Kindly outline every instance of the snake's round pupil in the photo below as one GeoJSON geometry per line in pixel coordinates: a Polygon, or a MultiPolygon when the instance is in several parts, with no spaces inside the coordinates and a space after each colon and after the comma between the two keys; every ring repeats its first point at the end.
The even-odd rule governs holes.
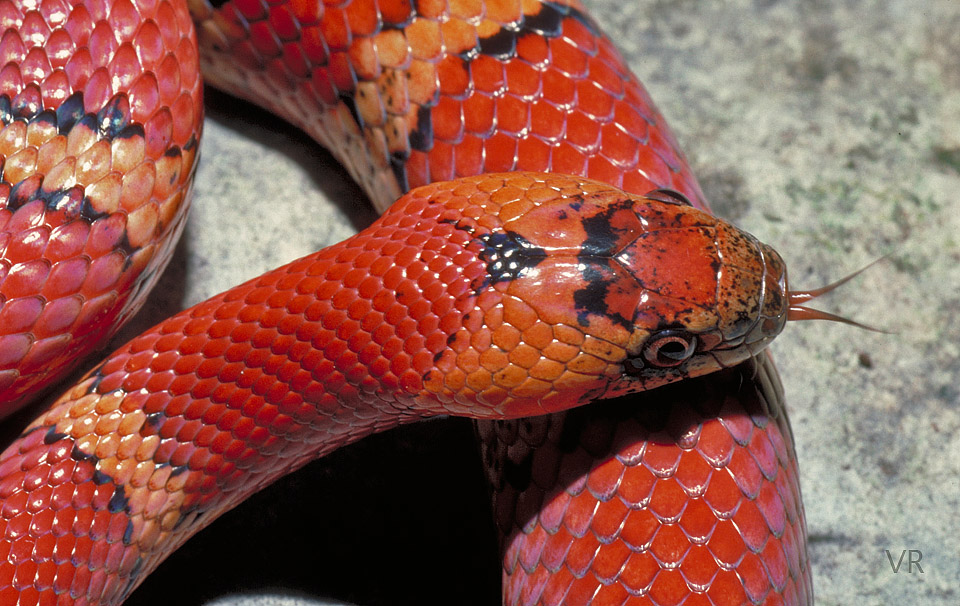
{"type": "Polygon", "coordinates": [[[645,350],[645,358],[655,366],[666,367],[677,366],[689,358],[694,353],[696,346],[696,337],[680,331],[666,330],[653,336],[645,350]]]}

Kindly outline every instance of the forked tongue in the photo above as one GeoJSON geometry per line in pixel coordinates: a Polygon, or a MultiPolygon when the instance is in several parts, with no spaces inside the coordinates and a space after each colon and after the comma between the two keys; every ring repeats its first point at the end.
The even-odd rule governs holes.
{"type": "Polygon", "coordinates": [[[825,320],[843,323],[878,333],[892,334],[888,331],[863,324],[845,317],[828,312],[807,307],[802,304],[822,295],[830,292],[851,280],[889,255],[884,255],[860,269],[834,282],[822,287],[810,290],[796,291],[792,290],[788,291],[788,299],[789,303],[787,317],[788,321],[825,320]]]}

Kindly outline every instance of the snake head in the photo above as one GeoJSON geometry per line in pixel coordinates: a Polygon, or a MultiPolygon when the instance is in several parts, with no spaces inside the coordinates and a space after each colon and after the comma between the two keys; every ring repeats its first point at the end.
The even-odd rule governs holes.
{"type": "Polygon", "coordinates": [[[438,216],[444,235],[464,248],[448,245],[450,260],[462,259],[459,272],[447,272],[455,282],[474,275],[468,286],[455,288],[462,294],[456,305],[467,311],[462,327],[446,338],[449,350],[436,354],[437,371],[426,376],[425,387],[443,401],[448,412],[481,416],[474,403],[495,407],[497,416],[523,416],[566,409],[599,398],[640,391],[689,377],[698,376],[739,363],[763,348],[781,331],[787,319],[786,272],[780,255],[745,232],[692,206],[678,194],[658,190],[645,196],[630,194],[597,182],[567,176],[512,173],[467,179],[420,190],[418,208],[438,216]]]}
{"type": "Polygon", "coordinates": [[[646,231],[614,258],[622,264],[641,290],[632,320],[632,331],[626,343],[622,377],[612,382],[604,396],[609,397],[651,388],[678,380],[702,375],[738,364],[765,348],[783,329],[787,321],[789,304],[786,267],[781,257],[774,249],[732,225],[684,204],[684,198],[676,201],[675,194],[658,191],[647,195],[638,207],[645,220],[646,231]],[[659,202],[677,204],[679,208],[660,207],[659,202]]]}
{"type": "MultiPolygon", "coordinates": [[[[704,374],[740,363],[767,346],[784,327],[788,311],[786,266],[778,253],[746,232],[692,206],[681,194],[661,189],[640,197],[617,192],[598,193],[574,202],[581,234],[568,229],[563,237],[580,238],[576,260],[541,268],[543,282],[571,285],[565,300],[572,299],[576,322],[570,322],[585,332],[585,348],[607,361],[619,363],[619,373],[607,383],[602,397],[613,397],[704,374]]],[[[543,238],[567,213],[561,208],[543,207],[524,220],[537,223],[541,236],[532,236],[532,243],[557,253],[562,247],[543,238]]]]}

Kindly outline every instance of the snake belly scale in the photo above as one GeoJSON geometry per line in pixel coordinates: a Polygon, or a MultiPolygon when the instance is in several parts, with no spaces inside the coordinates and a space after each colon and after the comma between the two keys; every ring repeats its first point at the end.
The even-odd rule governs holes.
{"type": "MultiPolygon", "coordinates": [[[[523,1],[240,2],[190,2],[204,74],[209,83],[265,106],[299,126],[334,153],[382,211],[403,192],[413,190],[367,231],[180,313],[121,348],[55,402],[0,456],[1,603],[118,604],[179,544],[256,489],[316,457],[373,432],[439,413],[478,418],[504,552],[505,604],[804,604],[812,601],[795,459],[776,372],[761,350],[786,321],[786,274],[777,253],[701,210],[706,203],[660,114],[610,42],[578,3],[523,1]],[[564,414],[569,407],[616,395],[629,398],[564,414]],[[474,175],[502,171],[569,173],[589,179],[528,173],[474,175]]],[[[202,115],[192,29],[182,2],[49,2],[4,4],[3,72],[6,209],[16,233],[40,234],[6,245],[15,253],[40,240],[38,260],[10,255],[4,298],[19,358],[4,361],[11,405],[35,387],[20,387],[29,367],[44,366],[39,385],[55,375],[47,326],[59,323],[92,337],[63,356],[68,366],[136,308],[173,246],[189,196],[202,115]],[[76,276],[63,240],[90,270],[66,290],[62,275],[76,276]],[[80,309],[69,322],[50,309],[80,309]]]]}

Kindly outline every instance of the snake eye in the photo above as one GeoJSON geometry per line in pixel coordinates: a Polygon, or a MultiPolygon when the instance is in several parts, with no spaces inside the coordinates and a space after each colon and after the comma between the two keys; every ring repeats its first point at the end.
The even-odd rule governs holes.
{"type": "Polygon", "coordinates": [[[665,330],[653,335],[644,349],[644,356],[648,362],[659,367],[672,367],[680,364],[692,356],[696,348],[697,340],[695,336],[682,331],[672,330],[665,330]]]}

